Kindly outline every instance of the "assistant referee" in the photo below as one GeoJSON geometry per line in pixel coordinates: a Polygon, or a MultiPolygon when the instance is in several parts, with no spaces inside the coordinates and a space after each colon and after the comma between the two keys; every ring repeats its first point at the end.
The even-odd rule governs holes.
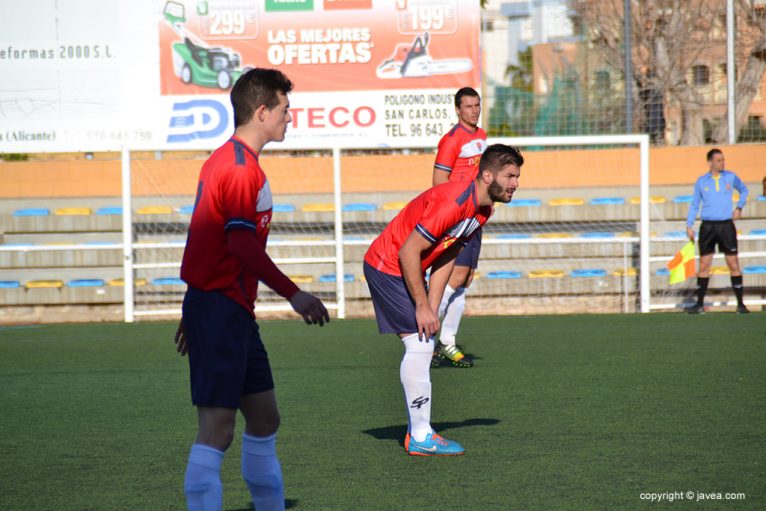
{"type": "Polygon", "coordinates": [[[691,242],[695,240],[693,226],[701,206],[700,217],[702,221],[699,232],[699,245],[700,261],[698,275],[697,303],[687,309],[687,313],[698,314],[705,312],[703,306],[716,245],[720,252],[724,253],[726,262],[730,272],[731,284],[737,299],[737,313],[749,313],[743,302],[743,281],[738,259],[737,244],[737,233],[733,220],[739,219],[748,195],[748,189],[734,173],[724,169],[725,160],[721,150],[714,148],[707,152],[709,171],[697,179],[687,218],[687,234],[691,242]],[[739,200],[733,212],[732,207],[734,188],[739,192],[739,200]]]}

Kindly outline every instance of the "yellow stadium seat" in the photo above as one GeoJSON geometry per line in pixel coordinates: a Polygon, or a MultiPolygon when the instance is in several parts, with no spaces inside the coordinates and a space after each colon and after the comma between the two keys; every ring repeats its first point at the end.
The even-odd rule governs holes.
{"type": "Polygon", "coordinates": [[[25,286],[27,289],[40,288],[62,288],[65,283],[61,280],[34,280],[26,282],[25,286]]]}
{"type": "Polygon", "coordinates": [[[529,278],[560,278],[565,276],[565,272],[561,270],[532,270],[528,275],[529,278]]]}
{"type": "Polygon", "coordinates": [[[726,266],[716,266],[711,269],[711,274],[716,275],[729,275],[730,271],[728,267],[726,266]]]}
{"type": "Polygon", "coordinates": [[[146,206],[142,207],[137,210],[137,214],[144,215],[169,214],[173,213],[173,208],[170,206],[158,206],[146,206]]]}
{"type": "Polygon", "coordinates": [[[636,232],[628,231],[624,231],[619,233],[618,234],[617,232],[616,237],[620,238],[631,237],[638,237],[638,233],[636,232]]]}
{"type": "MultiPolygon", "coordinates": [[[[666,202],[666,198],[663,196],[650,196],[650,204],[661,204],[666,202]]],[[[640,204],[640,197],[631,197],[629,201],[632,204],[640,204]]]]}
{"type": "Polygon", "coordinates": [[[310,275],[290,275],[288,276],[294,283],[299,284],[303,284],[310,283],[314,282],[314,277],[310,275]]]}
{"type": "Polygon", "coordinates": [[[551,200],[548,204],[552,206],[579,206],[584,204],[586,200],[579,198],[556,198],[551,200]]]}
{"type": "Polygon", "coordinates": [[[67,207],[63,208],[59,208],[54,210],[54,215],[71,215],[84,216],[91,215],[93,211],[89,208],[83,207],[67,207]]]}
{"type": "Polygon", "coordinates": [[[628,268],[627,271],[622,269],[618,270],[615,270],[612,274],[613,276],[622,277],[627,275],[628,276],[636,276],[637,272],[635,268],[628,268]]]}
{"type": "Polygon", "coordinates": [[[386,203],[383,205],[383,209],[387,211],[394,210],[399,210],[403,209],[406,205],[408,203],[401,201],[398,201],[394,202],[390,202],[386,203]]]}
{"type": "Polygon", "coordinates": [[[334,204],[330,203],[310,203],[312,204],[307,204],[302,207],[302,211],[307,212],[333,212],[335,209],[334,204]]]}
{"type": "Polygon", "coordinates": [[[563,238],[571,238],[575,236],[571,233],[560,233],[552,232],[550,233],[544,233],[536,234],[535,237],[540,238],[548,239],[563,238]]]}
{"type": "MultiPolygon", "coordinates": [[[[122,278],[117,278],[109,281],[108,284],[110,286],[124,286],[124,279],[122,278]]],[[[147,283],[146,279],[140,278],[138,279],[134,279],[134,286],[143,286],[147,283]]]]}

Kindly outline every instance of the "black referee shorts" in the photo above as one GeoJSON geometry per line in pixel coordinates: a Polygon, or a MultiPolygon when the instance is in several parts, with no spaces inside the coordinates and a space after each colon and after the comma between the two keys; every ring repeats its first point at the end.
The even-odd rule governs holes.
{"type": "Polygon", "coordinates": [[[701,256],[708,255],[714,253],[716,245],[718,245],[718,250],[727,255],[737,255],[737,235],[735,226],[733,220],[713,221],[704,221],[703,219],[699,233],[699,247],[701,256]]]}

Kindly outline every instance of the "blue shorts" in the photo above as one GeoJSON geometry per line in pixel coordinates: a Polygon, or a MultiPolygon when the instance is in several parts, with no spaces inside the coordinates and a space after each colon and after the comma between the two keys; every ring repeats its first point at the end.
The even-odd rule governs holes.
{"type": "Polygon", "coordinates": [[[409,293],[402,277],[387,274],[374,268],[365,261],[363,267],[365,277],[370,291],[380,334],[397,333],[418,333],[414,302],[409,293]]]}
{"type": "Polygon", "coordinates": [[[455,261],[455,266],[461,266],[468,267],[475,270],[478,266],[478,262],[481,249],[482,229],[480,226],[475,232],[475,233],[468,243],[458,255],[455,261]]]}
{"type": "Polygon", "coordinates": [[[183,302],[183,320],[188,349],[192,403],[197,406],[218,407],[238,409],[242,396],[272,390],[274,386],[268,357],[259,334],[259,328],[253,317],[244,307],[218,291],[206,292],[189,286],[183,302]]]}

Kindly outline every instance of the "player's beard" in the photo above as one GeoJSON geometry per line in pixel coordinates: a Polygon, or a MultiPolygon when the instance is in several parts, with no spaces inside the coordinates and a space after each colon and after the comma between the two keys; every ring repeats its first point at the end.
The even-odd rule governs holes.
{"type": "Polygon", "coordinates": [[[488,194],[492,202],[498,202],[507,203],[511,201],[512,193],[506,200],[505,195],[505,189],[498,184],[496,180],[492,180],[494,181],[490,184],[488,188],[488,194]]]}

